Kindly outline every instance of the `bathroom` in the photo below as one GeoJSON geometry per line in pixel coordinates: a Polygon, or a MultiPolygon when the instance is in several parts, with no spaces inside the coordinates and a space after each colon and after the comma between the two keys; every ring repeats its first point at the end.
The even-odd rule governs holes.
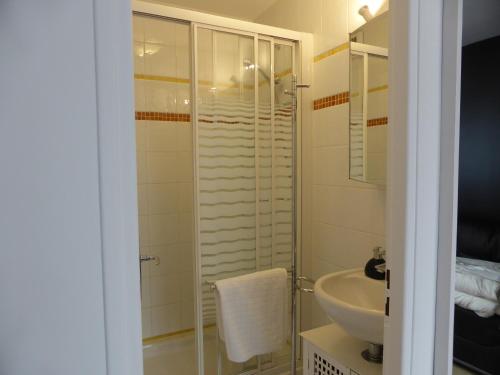
{"type": "MultiPolygon", "coordinates": [[[[272,268],[292,269],[292,219],[298,222],[297,269],[300,274],[315,280],[328,273],[361,267],[372,257],[372,249],[384,246],[385,189],[383,161],[366,169],[374,176],[381,173],[378,181],[362,182],[359,171],[349,170],[349,33],[357,30],[353,37],[362,42],[365,20],[358,12],[359,2],[315,2],[299,20],[300,3],[264,2],[254,10],[251,22],[294,30],[283,37],[270,28],[260,30],[257,42],[248,32],[253,25],[242,24],[241,34],[217,24],[209,28],[211,17],[187,12],[186,17],[199,17],[201,25],[191,26],[187,21],[168,15],[194,6],[180,1],[168,7],[135,2],[133,21],[138,193],[142,289],[142,322],[144,342],[144,368],[146,374],[174,373],[197,374],[196,364],[202,361],[205,374],[278,373],[287,369],[290,362],[290,341],[280,352],[259,356],[239,365],[227,360],[223,345],[218,341],[213,292],[209,284],[217,280],[272,268]],[[292,98],[285,90],[291,91],[293,74],[311,87],[300,89],[297,135],[292,134],[292,98]],[[301,215],[293,219],[291,196],[297,195],[295,210],[301,215]],[[297,154],[295,171],[303,171],[291,177],[293,152],[297,154]],[[283,18],[284,7],[292,14],[283,18]],[[258,90],[253,89],[254,78],[258,81],[258,90]],[[197,86],[190,84],[195,73],[197,86]],[[313,58],[304,63],[306,53],[313,58]],[[288,39],[300,38],[295,44],[288,39]],[[199,226],[196,240],[195,223],[199,226]]],[[[372,12],[382,15],[371,22],[373,32],[365,32],[367,44],[377,45],[386,51],[380,62],[369,63],[369,69],[382,69],[382,73],[372,73],[369,91],[374,103],[369,106],[370,162],[385,160],[384,128],[387,124],[387,88],[388,4],[372,4],[372,12]]],[[[299,331],[328,324],[329,318],[311,295],[300,294],[297,312],[299,331]]],[[[214,12],[211,4],[198,1],[196,10],[214,12]]],[[[297,336],[296,350],[301,356],[300,340],[297,336]]],[[[350,91],[364,90],[359,83],[350,91]]],[[[234,6],[227,4],[228,11],[237,12],[234,6]]],[[[302,281],[305,289],[313,286],[302,281]]]]}
{"type": "MultiPolygon", "coordinates": [[[[325,347],[315,346],[327,337],[331,364],[320,371],[382,374],[383,313],[388,314],[384,299],[385,260],[388,102],[389,94],[389,3],[383,0],[316,1],[306,5],[299,1],[263,1],[249,10],[232,5],[170,0],[166,6],[134,3],[133,29],[139,211],[142,288],[142,312],[145,373],[270,374],[286,371],[291,360],[299,369],[325,347]],[[238,364],[228,359],[227,346],[219,337],[220,324],[214,296],[217,280],[283,267],[291,275],[294,267],[301,277],[295,302],[295,341],[289,336],[281,351],[260,355],[238,364]],[[344,301],[378,311],[375,318],[350,310],[351,319],[339,316],[338,307],[329,305],[328,290],[336,290],[336,285],[357,296],[344,301]],[[355,278],[356,288],[337,279],[327,280],[321,276],[342,274],[355,278]],[[351,270],[367,267],[372,263],[371,277],[379,280],[368,283],[361,271],[353,275],[351,270]],[[305,86],[297,89],[297,113],[293,115],[293,76],[305,86]],[[350,352],[364,352],[355,359],[336,353],[351,344],[350,352]],[[334,320],[342,329],[324,330],[334,320]],[[250,23],[231,23],[231,18],[239,18],[250,23]],[[345,330],[360,341],[344,338],[345,330]],[[210,15],[231,16],[224,21],[210,15]],[[266,25],[286,30],[266,29],[266,25]]],[[[465,18],[465,38],[474,33],[465,18]]],[[[467,371],[455,365],[454,372],[467,371]]]]}
{"type": "Polygon", "coordinates": [[[12,20],[28,18],[36,31],[26,35],[14,21],[2,23],[14,31],[8,49],[46,67],[46,75],[23,65],[11,65],[3,71],[27,70],[28,74],[14,74],[25,86],[45,89],[17,91],[22,86],[5,74],[14,94],[5,95],[4,119],[19,121],[18,104],[31,103],[20,126],[12,127],[11,141],[2,143],[6,161],[14,154],[23,168],[7,169],[9,200],[6,204],[5,246],[21,250],[7,254],[5,265],[24,260],[23,270],[2,269],[6,286],[15,279],[23,293],[5,292],[6,317],[1,326],[10,344],[0,349],[0,374],[30,374],[36,366],[48,374],[193,375],[356,374],[360,375],[435,374],[497,374],[498,335],[490,335],[498,321],[500,245],[496,201],[498,197],[497,149],[487,142],[498,136],[498,113],[477,105],[498,97],[488,84],[499,79],[495,68],[499,31],[496,20],[500,10],[493,0],[433,1],[427,0],[257,0],[253,2],[228,0],[134,0],[127,6],[112,0],[51,7],[4,5],[12,20]],[[493,296],[478,310],[475,299],[455,285],[455,257],[461,273],[493,263],[493,296]],[[20,348],[35,355],[27,361],[17,361],[20,348]],[[52,24],[75,31],[64,35],[45,25],[52,24]],[[53,130],[45,132],[35,125],[41,120],[53,130]],[[22,155],[24,149],[37,150],[38,157],[22,155]],[[54,53],[54,45],[64,46],[68,53],[54,53]],[[14,237],[20,227],[32,235],[14,237]],[[34,48],[10,48],[24,43],[34,48]],[[52,111],[57,97],[59,112],[52,111]]]}

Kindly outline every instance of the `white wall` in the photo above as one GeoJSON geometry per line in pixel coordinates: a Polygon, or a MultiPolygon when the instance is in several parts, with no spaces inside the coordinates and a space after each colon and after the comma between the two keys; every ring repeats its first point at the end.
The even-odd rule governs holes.
{"type": "MultiPolygon", "coordinates": [[[[356,267],[362,267],[371,256],[373,247],[385,244],[385,189],[376,186],[350,181],[348,177],[349,157],[349,143],[348,124],[349,106],[347,102],[314,110],[312,129],[312,145],[304,144],[303,147],[311,147],[304,150],[303,169],[313,169],[312,178],[302,182],[312,189],[312,208],[304,207],[305,212],[311,211],[311,217],[303,217],[303,232],[303,238],[312,238],[309,242],[303,244],[303,263],[311,263],[311,277],[317,278],[329,272],[356,267]]],[[[356,13],[360,6],[366,4],[373,6],[381,5],[379,13],[387,9],[387,3],[382,1],[340,0],[315,0],[306,2],[298,0],[280,0],[256,20],[256,22],[313,33],[315,61],[314,65],[313,96],[316,100],[349,91],[349,69],[348,50],[345,45],[348,41],[348,33],[362,25],[363,19],[356,13]]],[[[328,320],[315,301],[310,301],[313,305],[311,320],[313,326],[327,324],[328,320]]],[[[303,328],[307,328],[307,322],[303,322],[303,328]]],[[[311,135],[303,135],[304,139],[311,135]]]]}
{"type": "MultiPolygon", "coordinates": [[[[2,257],[0,264],[0,373],[7,375],[49,374],[54,375],[95,375],[113,373],[106,360],[99,181],[98,122],[94,17],[98,14],[94,1],[6,1],[0,2],[0,44],[3,50],[0,62],[0,129],[0,159],[2,174],[0,201],[0,245],[2,257]]],[[[114,8],[121,15],[125,5],[114,8]]]]}

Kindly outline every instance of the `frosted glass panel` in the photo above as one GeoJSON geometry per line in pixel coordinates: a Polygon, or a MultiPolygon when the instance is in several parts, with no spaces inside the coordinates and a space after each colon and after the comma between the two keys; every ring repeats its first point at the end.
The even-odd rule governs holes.
{"type": "Polygon", "coordinates": [[[272,234],[273,230],[272,215],[272,120],[271,112],[272,108],[271,57],[271,41],[260,40],[258,49],[259,85],[259,91],[258,144],[258,152],[259,200],[259,269],[267,269],[272,268],[272,234]]]}
{"type": "MultiPolygon", "coordinates": [[[[256,228],[257,208],[256,122],[254,37],[245,36],[199,28],[198,33],[198,97],[197,101],[198,119],[199,185],[199,214],[202,290],[202,301],[203,323],[207,328],[204,333],[206,364],[216,361],[217,352],[209,355],[210,337],[217,334],[216,330],[208,328],[215,323],[215,307],[214,294],[208,284],[213,281],[257,271],[257,232],[256,228]]],[[[222,374],[237,374],[257,367],[256,359],[243,364],[232,363],[226,359],[224,345],[220,344],[222,374]]]]}
{"type": "Polygon", "coordinates": [[[274,116],[273,143],[273,234],[272,268],[283,267],[290,271],[292,250],[291,246],[292,224],[292,132],[292,98],[287,92],[292,92],[293,56],[293,46],[276,43],[274,49],[275,75],[275,93],[274,116]]]}
{"type": "Polygon", "coordinates": [[[285,43],[199,27],[197,31],[197,121],[198,181],[199,245],[201,276],[201,298],[205,369],[220,365],[223,375],[240,374],[250,370],[270,368],[289,363],[290,347],[285,347],[281,353],[272,353],[256,357],[243,364],[232,363],[226,357],[224,343],[218,342],[214,293],[210,286],[214,281],[276,267],[291,269],[292,238],[292,99],[290,95],[293,70],[293,46],[285,43]]]}
{"type": "MultiPolygon", "coordinates": [[[[204,29],[200,29],[198,34],[200,49],[213,48],[204,51],[206,59],[199,60],[202,65],[204,61],[213,61],[212,70],[206,69],[203,75],[199,75],[198,108],[199,184],[200,193],[199,198],[201,263],[203,283],[256,271],[256,176],[255,153],[255,114],[254,71],[247,66],[255,65],[253,53],[253,38],[204,29]]],[[[205,324],[213,323],[215,318],[215,308],[213,294],[208,287],[204,287],[203,316],[205,324]]]]}

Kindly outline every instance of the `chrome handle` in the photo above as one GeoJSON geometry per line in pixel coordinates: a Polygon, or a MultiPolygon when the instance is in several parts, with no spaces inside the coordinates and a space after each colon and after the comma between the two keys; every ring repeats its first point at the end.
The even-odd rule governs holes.
{"type": "Polygon", "coordinates": [[[148,255],[142,255],[140,256],[140,260],[141,264],[143,262],[154,261],[155,266],[160,264],[160,259],[158,256],[148,255]]]}
{"type": "Polygon", "coordinates": [[[314,289],[310,288],[302,288],[298,287],[298,290],[305,293],[314,293],[314,289]]]}
{"type": "Polygon", "coordinates": [[[289,91],[290,90],[285,89],[284,92],[285,95],[289,95],[293,96],[295,95],[295,91],[297,89],[304,88],[308,88],[311,86],[308,84],[296,84],[295,86],[295,90],[289,91]]]}
{"type": "Polygon", "coordinates": [[[375,265],[375,267],[376,271],[381,273],[385,273],[386,271],[386,263],[381,263],[383,264],[375,265]]]}
{"type": "Polygon", "coordinates": [[[298,275],[297,280],[304,281],[306,281],[314,284],[316,281],[313,279],[306,276],[299,276],[298,275]]]}
{"type": "MultiPolygon", "coordinates": [[[[304,281],[309,282],[313,284],[316,282],[315,280],[306,276],[298,276],[296,279],[301,282],[304,281]]],[[[305,293],[314,293],[314,289],[312,288],[302,288],[301,285],[297,284],[296,286],[297,290],[298,290],[305,293]]]]}

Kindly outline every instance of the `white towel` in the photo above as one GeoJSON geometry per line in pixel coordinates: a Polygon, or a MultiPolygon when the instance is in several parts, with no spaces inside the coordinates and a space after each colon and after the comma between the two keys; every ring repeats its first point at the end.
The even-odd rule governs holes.
{"type": "Polygon", "coordinates": [[[244,362],[254,356],[278,351],[285,345],[288,330],[286,317],[287,307],[287,272],[282,267],[222,280],[216,281],[216,298],[217,322],[220,338],[225,342],[228,358],[234,362],[244,362]]]}
{"type": "Polygon", "coordinates": [[[489,300],[482,298],[470,295],[459,291],[455,291],[454,298],[456,304],[465,309],[470,310],[474,312],[479,316],[485,318],[491,317],[496,314],[500,316],[500,308],[499,304],[489,300]]]}
{"type": "Polygon", "coordinates": [[[460,292],[489,300],[498,303],[500,295],[500,283],[468,272],[456,272],[455,283],[455,289],[460,292]]]}

